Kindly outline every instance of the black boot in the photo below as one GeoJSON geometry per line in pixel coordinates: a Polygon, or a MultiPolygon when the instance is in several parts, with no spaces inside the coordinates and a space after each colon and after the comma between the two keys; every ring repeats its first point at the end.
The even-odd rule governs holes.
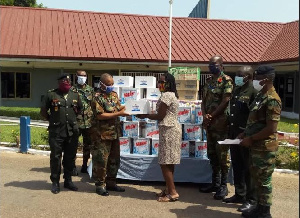
{"type": "Polygon", "coordinates": [[[237,211],[242,212],[250,213],[253,209],[255,209],[257,205],[256,206],[256,202],[246,201],[243,205],[238,208],[237,211]]]}
{"type": "Polygon", "coordinates": [[[68,189],[73,191],[77,191],[78,189],[73,183],[71,178],[69,179],[65,179],[64,183],[64,187],[68,189]]]}
{"type": "Polygon", "coordinates": [[[260,213],[261,209],[261,205],[257,205],[255,208],[249,211],[249,210],[242,212],[242,217],[249,218],[257,218],[260,213]]]}
{"type": "Polygon", "coordinates": [[[212,182],[209,186],[203,187],[199,187],[199,191],[204,193],[208,193],[217,192],[218,188],[219,190],[220,184],[220,174],[218,173],[213,173],[212,176],[212,182]]]}
{"type": "Polygon", "coordinates": [[[243,203],[245,202],[245,198],[239,195],[235,195],[237,194],[233,195],[232,197],[227,198],[222,201],[225,203],[243,203]]]}
{"type": "Polygon", "coordinates": [[[109,194],[106,189],[105,187],[101,186],[96,186],[96,192],[98,195],[105,196],[109,196],[109,194]]]}
{"type": "Polygon", "coordinates": [[[78,172],[76,168],[77,167],[75,167],[72,172],[72,176],[78,176],[78,172]]]}
{"type": "Polygon", "coordinates": [[[214,196],[214,199],[217,200],[223,200],[228,194],[228,192],[227,185],[221,185],[214,196]]]}
{"type": "Polygon", "coordinates": [[[81,169],[81,173],[88,173],[87,169],[87,165],[82,165],[81,169]]]}
{"type": "Polygon", "coordinates": [[[222,175],[221,181],[221,185],[220,188],[219,188],[214,196],[214,199],[218,200],[222,200],[228,195],[227,182],[227,174],[223,174],[225,175],[222,175]]]}
{"type": "Polygon", "coordinates": [[[270,213],[270,206],[264,206],[260,205],[260,210],[258,215],[257,218],[272,218],[271,214],[270,213]]]}
{"type": "Polygon", "coordinates": [[[60,192],[60,187],[58,182],[54,182],[52,183],[51,192],[54,194],[56,194],[60,192]]]}

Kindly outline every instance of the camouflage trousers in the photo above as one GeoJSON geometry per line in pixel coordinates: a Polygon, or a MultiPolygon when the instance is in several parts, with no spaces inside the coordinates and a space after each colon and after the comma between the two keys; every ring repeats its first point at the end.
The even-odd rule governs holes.
{"type": "Polygon", "coordinates": [[[116,178],[120,165],[120,150],[119,139],[115,140],[102,140],[94,141],[91,150],[93,166],[92,172],[92,176],[95,181],[95,185],[98,186],[111,186],[109,187],[116,185],[116,178]]]}
{"type": "Polygon", "coordinates": [[[82,135],[83,139],[83,165],[85,165],[86,166],[88,161],[90,157],[91,139],[88,127],[87,129],[79,129],[79,135],[82,135]]]}
{"type": "Polygon", "coordinates": [[[257,196],[258,204],[265,206],[271,206],[272,204],[272,173],[274,172],[275,164],[275,158],[276,152],[264,151],[259,151],[251,149],[250,151],[251,163],[251,176],[253,180],[254,184],[255,192],[256,190],[257,196]]]}
{"type": "Polygon", "coordinates": [[[221,145],[216,142],[219,141],[223,140],[227,138],[227,132],[220,132],[211,130],[207,130],[207,152],[211,167],[212,167],[213,175],[213,180],[214,182],[214,177],[218,176],[218,178],[221,172],[222,181],[223,179],[224,183],[227,182],[227,177],[230,164],[228,153],[229,149],[229,145],[221,145]]]}

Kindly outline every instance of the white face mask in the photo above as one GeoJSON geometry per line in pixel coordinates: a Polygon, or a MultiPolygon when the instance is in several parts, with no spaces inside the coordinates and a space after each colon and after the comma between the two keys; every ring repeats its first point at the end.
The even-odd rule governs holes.
{"type": "Polygon", "coordinates": [[[258,91],[259,91],[264,87],[259,84],[261,81],[259,80],[253,80],[253,87],[258,91]]]}
{"type": "Polygon", "coordinates": [[[77,81],[79,85],[84,85],[87,79],[87,77],[83,76],[76,76],[78,77],[77,81]]]}

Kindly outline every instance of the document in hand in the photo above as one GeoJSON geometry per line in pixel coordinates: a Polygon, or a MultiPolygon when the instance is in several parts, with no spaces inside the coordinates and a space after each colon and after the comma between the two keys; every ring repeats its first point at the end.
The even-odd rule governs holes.
{"type": "Polygon", "coordinates": [[[238,144],[236,145],[241,144],[239,143],[243,140],[239,139],[226,139],[223,141],[218,141],[219,144],[230,144],[228,145],[238,144]]]}

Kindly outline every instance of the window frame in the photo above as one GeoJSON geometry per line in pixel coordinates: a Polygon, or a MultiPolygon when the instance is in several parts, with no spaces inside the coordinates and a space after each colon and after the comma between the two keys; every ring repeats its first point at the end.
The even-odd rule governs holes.
{"type": "MultiPolygon", "coordinates": [[[[1,71],[0,74],[2,77],[2,73],[12,73],[14,74],[13,79],[14,77],[14,97],[10,98],[8,98],[2,97],[2,92],[1,95],[1,99],[6,100],[24,100],[22,101],[32,100],[32,72],[28,72],[12,71],[1,71]],[[16,97],[17,93],[17,73],[24,74],[24,73],[29,74],[29,96],[31,97],[27,98],[24,98],[16,97]]],[[[2,79],[1,80],[2,82],[2,79]]]]}

